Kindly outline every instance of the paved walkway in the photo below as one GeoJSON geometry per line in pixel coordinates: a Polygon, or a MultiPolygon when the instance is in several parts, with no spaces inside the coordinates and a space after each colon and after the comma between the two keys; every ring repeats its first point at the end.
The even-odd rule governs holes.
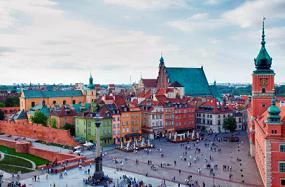
{"type": "MultiPolygon", "coordinates": [[[[201,186],[203,181],[208,186],[212,186],[214,184],[222,186],[232,186],[230,187],[238,186],[263,186],[262,182],[256,167],[255,161],[248,154],[249,147],[247,139],[246,133],[241,133],[239,137],[241,138],[242,142],[241,144],[230,142],[220,142],[214,140],[214,136],[210,136],[204,141],[196,143],[194,148],[194,142],[186,143],[183,145],[170,143],[163,140],[154,142],[156,150],[153,149],[148,155],[144,150],[137,153],[126,153],[118,150],[106,156],[110,159],[104,159],[105,166],[121,168],[124,170],[137,173],[144,174],[148,173],[149,176],[167,179],[172,179],[175,175],[176,181],[183,183],[191,175],[193,179],[198,181],[201,186]],[[218,164],[218,169],[214,171],[215,175],[214,179],[206,167],[205,158],[208,162],[211,166],[218,164]],[[221,152],[209,150],[211,146],[205,146],[205,143],[210,143],[213,142],[217,145],[217,149],[221,148],[221,152]],[[147,163],[150,159],[159,171],[153,171],[147,163]],[[226,165],[232,168],[231,171],[225,171],[222,169],[222,165],[226,165]],[[114,164],[113,158],[118,158],[116,159],[124,163],[122,164],[114,164]],[[171,166],[160,168],[161,163],[169,163],[171,166]],[[200,153],[195,154],[195,149],[200,148],[200,153]],[[184,151],[186,146],[191,147],[191,150],[184,151]],[[201,174],[198,174],[197,169],[201,168],[201,174]],[[192,160],[195,158],[200,159],[195,162],[192,160]],[[137,160],[139,161],[139,166],[134,162],[137,160]],[[191,167],[187,167],[189,162],[191,162],[191,167]],[[187,155],[183,156],[183,152],[187,152],[187,155]],[[229,180],[229,173],[233,177],[229,180]],[[176,161],[176,165],[174,168],[174,159],[176,161]],[[164,157],[162,158],[160,153],[163,153],[164,157]],[[210,154],[213,159],[210,162],[210,154]],[[238,157],[242,161],[237,161],[238,157]],[[185,157],[187,161],[183,161],[185,157]],[[179,174],[179,170],[181,170],[181,174],[179,174]],[[243,179],[245,183],[241,183],[243,179]],[[159,149],[163,150],[160,152],[159,149]]],[[[219,136],[221,139],[225,134],[219,136]]]]}

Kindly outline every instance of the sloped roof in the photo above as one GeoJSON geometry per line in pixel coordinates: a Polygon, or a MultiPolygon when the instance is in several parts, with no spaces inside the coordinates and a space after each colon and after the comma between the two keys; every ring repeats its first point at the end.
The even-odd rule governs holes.
{"type": "Polygon", "coordinates": [[[211,93],[206,76],[205,75],[203,68],[183,68],[169,67],[171,68],[166,68],[166,70],[169,80],[170,84],[175,82],[176,81],[183,85],[185,91],[185,95],[192,96],[207,96],[211,95],[211,93]]]}
{"type": "Polygon", "coordinates": [[[218,90],[216,85],[214,84],[215,85],[210,85],[209,87],[213,97],[215,97],[219,102],[223,102],[222,97],[218,90]]]}
{"type": "Polygon", "coordinates": [[[149,88],[156,88],[157,84],[157,80],[155,79],[142,79],[142,81],[144,85],[144,87],[149,88]]]}
{"type": "Polygon", "coordinates": [[[79,90],[71,90],[57,91],[39,90],[23,90],[23,94],[24,98],[49,98],[60,97],[83,96],[83,93],[79,90]]]}
{"type": "Polygon", "coordinates": [[[168,86],[170,87],[182,87],[184,86],[179,83],[180,82],[175,81],[168,86]]]}

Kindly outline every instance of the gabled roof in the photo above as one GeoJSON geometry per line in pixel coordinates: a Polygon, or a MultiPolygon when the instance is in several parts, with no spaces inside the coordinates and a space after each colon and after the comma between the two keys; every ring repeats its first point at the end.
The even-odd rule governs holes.
{"type": "Polygon", "coordinates": [[[145,88],[156,88],[157,84],[157,80],[155,79],[142,79],[143,84],[145,88]]]}
{"type": "Polygon", "coordinates": [[[171,68],[166,68],[166,72],[168,76],[170,84],[175,82],[176,81],[183,85],[185,90],[185,95],[190,96],[207,96],[211,95],[211,93],[206,76],[205,75],[203,68],[183,68],[169,67],[171,68]]]}
{"type": "Polygon", "coordinates": [[[23,97],[26,98],[51,98],[60,97],[83,96],[83,93],[79,90],[71,90],[57,91],[39,90],[23,90],[23,97]]]}

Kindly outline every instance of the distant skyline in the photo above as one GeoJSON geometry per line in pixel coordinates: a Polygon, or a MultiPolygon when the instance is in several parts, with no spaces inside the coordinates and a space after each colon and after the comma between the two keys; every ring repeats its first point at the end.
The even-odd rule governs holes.
{"type": "Polygon", "coordinates": [[[210,84],[215,80],[219,83],[251,83],[251,74],[254,69],[254,59],[260,50],[262,18],[266,17],[265,25],[266,45],[267,50],[273,59],[272,66],[276,74],[276,83],[285,82],[285,34],[285,0],[279,0],[176,0],[59,0],[55,1],[47,0],[0,0],[0,84],[27,83],[62,83],[66,84],[82,82],[86,84],[91,71],[95,83],[104,84],[113,83],[117,84],[130,83],[130,78],[136,82],[142,77],[147,78],[157,78],[159,59],[162,52],[167,67],[203,67],[210,84]]]}

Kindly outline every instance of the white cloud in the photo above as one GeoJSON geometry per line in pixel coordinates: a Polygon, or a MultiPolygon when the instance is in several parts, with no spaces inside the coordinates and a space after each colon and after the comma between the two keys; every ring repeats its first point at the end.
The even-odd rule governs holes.
{"type": "Polygon", "coordinates": [[[106,4],[110,5],[123,6],[136,9],[155,9],[168,8],[173,6],[182,7],[180,6],[185,6],[185,1],[183,0],[103,0],[106,4]]]}
{"type": "Polygon", "coordinates": [[[285,1],[283,0],[256,0],[254,1],[247,1],[240,6],[223,14],[222,18],[229,22],[229,23],[236,24],[243,28],[260,25],[262,20],[262,17],[265,17],[269,19],[285,19],[285,1]]]}
{"type": "Polygon", "coordinates": [[[198,30],[213,29],[221,27],[224,23],[219,19],[210,18],[208,14],[206,13],[200,13],[192,15],[192,16],[185,19],[177,20],[168,22],[167,24],[172,27],[178,29],[182,31],[191,31],[198,30]]]}
{"type": "MultiPolygon", "coordinates": [[[[93,71],[96,82],[126,82],[129,78],[129,74],[135,74],[136,78],[140,78],[138,71],[142,71],[150,66],[156,67],[158,62],[160,51],[177,51],[177,47],[163,42],[160,36],[149,35],[143,32],[137,31],[124,31],[107,29],[83,20],[69,19],[62,10],[56,9],[56,4],[46,0],[35,1],[21,0],[19,4],[12,0],[8,7],[6,16],[12,19],[1,26],[13,30],[10,32],[0,32],[0,63],[2,70],[0,80],[1,83],[23,82],[35,81],[44,82],[68,82],[87,81],[89,71],[93,71]],[[11,13],[20,13],[27,17],[28,21],[20,19],[11,13]],[[119,71],[121,75],[113,73],[119,71]],[[152,59],[157,56],[157,59],[152,59]],[[143,65],[138,64],[143,62],[143,65]]],[[[4,3],[1,3],[0,8],[8,5],[4,3]]]]}

